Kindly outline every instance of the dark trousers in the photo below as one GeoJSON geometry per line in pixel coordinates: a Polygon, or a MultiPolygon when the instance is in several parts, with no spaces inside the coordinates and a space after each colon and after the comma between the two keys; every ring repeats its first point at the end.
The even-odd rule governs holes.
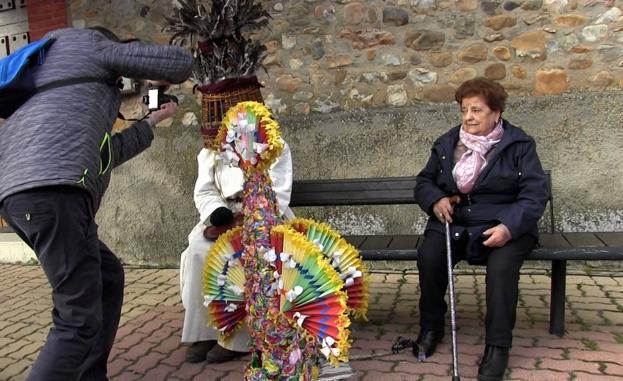
{"type": "MultiPolygon", "coordinates": [[[[516,309],[518,298],[518,292],[519,272],[525,257],[536,244],[535,238],[527,234],[515,240],[509,241],[504,247],[492,249],[486,260],[486,305],[487,309],[485,322],[486,330],[485,344],[505,347],[510,347],[512,343],[512,332],[516,319],[516,309]]],[[[448,276],[447,272],[445,234],[430,230],[425,232],[424,240],[418,251],[418,257],[417,261],[421,294],[419,305],[420,313],[420,327],[424,330],[435,330],[442,331],[444,327],[444,317],[448,307],[444,299],[448,285],[448,276]]],[[[452,258],[453,266],[459,261],[465,259],[465,249],[468,239],[464,237],[458,240],[451,239],[452,258]]]]}
{"type": "Polygon", "coordinates": [[[113,253],[99,240],[90,196],[87,192],[76,187],[58,186],[41,188],[20,192],[5,198],[0,206],[0,213],[22,239],[34,250],[52,289],[53,308],[52,313],[53,325],[28,378],[29,381],[106,381],[107,360],[118,328],[123,299],[124,275],[122,266],[113,253]]]}

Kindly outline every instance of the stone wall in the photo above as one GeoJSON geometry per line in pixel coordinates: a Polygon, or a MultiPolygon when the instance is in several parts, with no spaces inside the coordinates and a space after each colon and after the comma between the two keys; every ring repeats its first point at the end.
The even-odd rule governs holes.
{"type": "MultiPolygon", "coordinates": [[[[338,1],[306,0],[286,1],[262,1],[273,17],[270,26],[258,34],[257,38],[266,44],[269,54],[264,62],[265,72],[260,73],[260,79],[266,86],[266,103],[278,114],[304,114],[385,106],[396,107],[412,105],[421,102],[447,102],[452,100],[454,89],[465,80],[480,75],[499,81],[514,95],[542,95],[623,87],[623,21],[620,8],[611,0],[404,0],[338,1]]],[[[72,0],[69,5],[74,25],[79,27],[102,23],[121,33],[159,42],[166,42],[169,38],[159,32],[164,15],[172,15],[174,0],[134,1],[72,0]]]]}
{"type": "Polygon", "coordinates": [[[478,76],[484,76],[501,82],[512,94],[523,95],[555,94],[570,91],[599,90],[622,87],[622,62],[623,21],[619,20],[622,11],[610,3],[568,0],[407,0],[379,1],[296,1],[271,3],[274,19],[271,31],[264,34],[270,54],[266,60],[268,75],[263,77],[267,85],[268,104],[283,113],[299,114],[384,106],[405,106],[423,102],[443,102],[452,100],[454,89],[465,80],[478,76]]]}
{"type": "MultiPolygon", "coordinates": [[[[455,2],[422,0],[404,1],[335,2],[306,0],[263,2],[273,15],[270,29],[260,35],[270,53],[266,61],[267,73],[260,73],[265,101],[276,113],[293,153],[296,179],[415,175],[424,164],[434,138],[459,122],[458,107],[450,102],[455,85],[476,75],[486,75],[503,83],[511,94],[505,117],[535,137],[543,164],[553,172],[557,228],[566,231],[623,231],[623,178],[620,173],[623,133],[619,119],[623,112],[623,93],[619,88],[622,78],[619,9],[604,3],[590,4],[564,0],[491,1],[461,0],[455,2]]],[[[128,263],[175,265],[186,244],[186,236],[198,218],[191,198],[196,174],[195,157],[201,146],[198,130],[199,107],[189,82],[170,90],[180,98],[182,110],[174,121],[159,126],[152,148],[116,170],[98,218],[101,237],[128,263]]],[[[105,25],[125,37],[133,36],[162,43],[169,41],[159,30],[164,15],[169,13],[174,1],[72,0],[70,6],[71,23],[77,27],[105,25]]],[[[416,206],[402,207],[359,207],[300,209],[295,213],[325,219],[346,233],[406,233],[422,231],[424,216],[416,206]]],[[[122,110],[126,116],[141,116],[145,111],[138,96],[126,98],[122,110]]]]}

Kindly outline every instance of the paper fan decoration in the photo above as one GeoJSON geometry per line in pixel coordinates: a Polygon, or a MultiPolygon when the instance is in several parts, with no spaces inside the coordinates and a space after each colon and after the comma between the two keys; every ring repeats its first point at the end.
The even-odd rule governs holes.
{"type": "Polygon", "coordinates": [[[333,269],[317,246],[311,243],[303,236],[286,225],[280,225],[273,228],[271,232],[271,242],[274,252],[277,283],[277,288],[281,295],[280,309],[289,317],[296,320],[297,324],[303,328],[319,341],[322,354],[332,362],[346,361],[349,345],[348,338],[350,321],[347,316],[346,294],[342,291],[344,285],[338,273],[333,269]]]}
{"type": "Polygon", "coordinates": [[[244,250],[242,242],[242,227],[236,227],[222,234],[211,248],[204,266],[204,305],[208,308],[209,324],[218,330],[226,337],[243,321],[246,315],[244,294],[245,276],[241,257],[244,250]]]}
{"type": "Polygon", "coordinates": [[[348,298],[347,304],[350,309],[353,316],[365,319],[368,308],[368,270],[364,263],[358,250],[344,239],[341,235],[326,223],[318,222],[309,219],[297,218],[287,222],[289,225],[306,236],[308,240],[318,246],[326,258],[332,266],[339,274],[344,283],[344,290],[347,294],[348,298]]]}
{"type": "MultiPolygon", "coordinates": [[[[328,360],[334,363],[346,360],[349,346],[348,338],[350,321],[347,315],[346,295],[343,291],[344,283],[317,246],[308,241],[304,236],[285,225],[274,226],[270,234],[272,247],[265,250],[263,255],[274,268],[274,290],[279,296],[279,310],[307,332],[309,337],[317,342],[321,352],[328,360]]],[[[225,337],[244,321],[246,314],[243,294],[245,279],[241,257],[244,249],[241,237],[242,228],[235,228],[221,235],[210,250],[204,269],[204,280],[205,302],[209,312],[209,323],[223,333],[225,337]]]]}

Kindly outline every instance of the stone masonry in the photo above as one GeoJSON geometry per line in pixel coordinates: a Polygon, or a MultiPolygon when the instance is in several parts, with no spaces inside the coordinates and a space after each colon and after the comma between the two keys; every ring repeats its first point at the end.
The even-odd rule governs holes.
{"type": "MultiPolygon", "coordinates": [[[[454,89],[462,82],[476,76],[484,76],[501,82],[513,94],[534,96],[566,92],[593,91],[623,87],[623,18],[615,0],[382,0],[360,1],[338,0],[274,0],[261,2],[273,17],[270,27],[260,32],[257,38],[265,43],[269,53],[263,63],[266,70],[259,75],[265,86],[266,103],[277,113],[291,115],[385,106],[398,107],[423,102],[446,102],[452,100],[454,89]]],[[[160,42],[169,40],[159,30],[163,23],[163,16],[172,13],[174,1],[126,1],[74,0],[69,3],[73,24],[78,27],[103,24],[121,32],[160,42]]]]}

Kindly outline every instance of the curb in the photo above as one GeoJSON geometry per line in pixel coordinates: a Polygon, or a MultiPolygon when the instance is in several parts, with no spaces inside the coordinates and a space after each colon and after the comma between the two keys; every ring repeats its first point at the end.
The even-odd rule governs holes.
{"type": "Polygon", "coordinates": [[[0,233],[0,263],[5,263],[16,264],[37,262],[37,259],[33,251],[21,240],[17,234],[13,233],[0,233]]]}

